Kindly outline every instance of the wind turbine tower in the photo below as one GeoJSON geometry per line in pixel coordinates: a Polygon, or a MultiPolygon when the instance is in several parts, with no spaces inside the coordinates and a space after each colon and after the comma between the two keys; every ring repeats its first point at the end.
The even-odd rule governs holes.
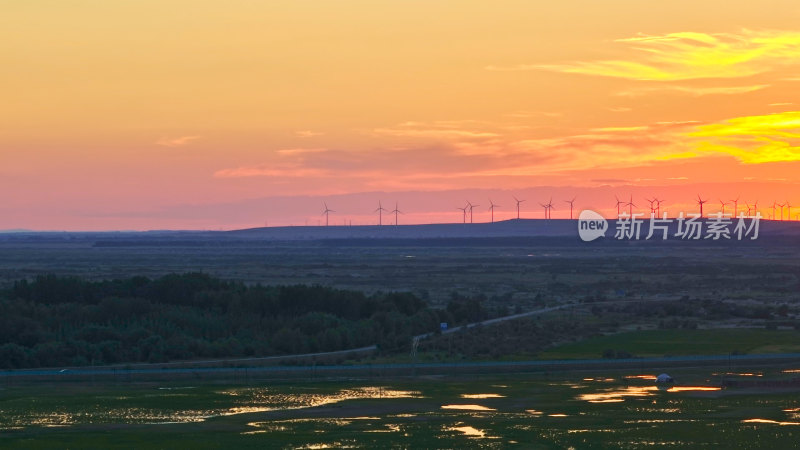
{"type": "Polygon", "coordinates": [[[736,217],[736,216],[738,213],[738,201],[740,197],[738,195],[737,198],[729,201],[732,202],[734,206],[734,212],[732,217],[736,217]]]}
{"type": "Polygon", "coordinates": [[[730,204],[730,202],[726,202],[720,199],[721,211],[721,213],[724,217],[725,211],[725,206],[729,204],[730,204]]]}
{"type": "Polygon", "coordinates": [[[493,203],[491,199],[489,199],[490,203],[490,205],[489,209],[491,212],[491,223],[493,223],[494,219],[494,208],[501,205],[497,205],[493,203]]]}
{"type": "Polygon", "coordinates": [[[472,225],[473,221],[473,208],[481,205],[474,205],[472,204],[468,201],[467,203],[468,205],[470,217],[470,222],[472,225]]]}
{"type": "Polygon", "coordinates": [[[326,227],[329,226],[329,213],[334,212],[336,212],[335,211],[328,208],[326,203],[324,202],[323,201],[324,206],[324,210],[322,214],[325,215],[326,219],[326,227]]]}
{"type": "Polygon", "coordinates": [[[399,211],[398,207],[398,203],[396,201],[395,209],[390,212],[391,214],[392,212],[395,216],[395,226],[399,225],[398,224],[398,214],[402,214],[402,211],[399,211]]]}
{"type": "Polygon", "coordinates": [[[572,197],[574,198],[571,200],[566,200],[564,201],[570,205],[570,220],[574,219],[573,218],[573,208],[576,197],[572,197]]]}
{"type": "Polygon", "coordinates": [[[632,208],[636,206],[633,202],[632,200],[632,196],[631,194],[629,202],[625,205],[629,207],[629,214],[632,219],[633,214],[632,212],[632,208]]]}
{"type": "Polygon", "coordinates": [[[457,209],[461,210],[463,214],[463,222],[465,225],[466,221],[466,211],[469,207],[470,206],[466,206],[464,207],[457,207],[457,209]]]}
{"type": "Polygon", "coordinates": [[[379,226],[383,225],[382,224],[382,212],[387,210],[383,208],[380,201],[379,202],[379,207],[373,212],[378,212],[379,214],[379,226]]]}
{"type": "Polygon", "coordinates": [[[521,200],[517,199],[515,196],[513,197],[516,203],[517,213],[517,219],[520,219],[520,205],[521,203],[526,201],[525,199],[521,200]]]}
{"type": "Polygon", "coordinates": [[[552,203],[552,197],[546,206],[547,210],[547,219],[551,219],[552,217],[552,210],[555,209],[552,203]]]}
{"type": "Polygon", "coordinates": [[[620,206],[624,206],[625,204],[624,202],[620,201],[618,197],[615,194],[617,213],[617,217],[619,217],[621,211],[620,210],[620,206]]]}
{"type": "Polygon", "coordinates": [[[709,200],[702,200],[699,194],[698,193],[697,202],[700,208],[700,217],[703,218],[703,205],[709,200]]]}
{"type": "Polygon", "coordinates": [[[646,199],[648,198],[644,199],[649,202],[649,208],[652,215],[655,215],[656,213],[656,208],[654,205],[656,204],[657,200],[655,197],[652,199],[646,199]]]}

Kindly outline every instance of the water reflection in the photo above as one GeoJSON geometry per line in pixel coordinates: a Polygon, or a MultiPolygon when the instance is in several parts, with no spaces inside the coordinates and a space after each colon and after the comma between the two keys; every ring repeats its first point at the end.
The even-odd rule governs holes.
{"type": "Polygon", "coordinates": [[[607,403],[622,402],[628,397],[646,397],[654,395],[658,391],[668,392],[672,393],[683,392],[712,391],[720,391],[721,387],[699,386],[677,386],[672,385],[668,386],[632,386],[621,388],[605,390],[600,392],[581,394],[576,398],[593,403],[607,403]]]}
{"type": "Polygon", "coordinates": [[[742,421],[744,423],[757,423],[772,424],[785,426],[786,425],[800,425],[800,422],[777,421],[774,420],[755,418],[751,419],[747,419],[742,421]]]}
{"type": "Polygon", "coordinates": [[[207,402],[208,409],[181,408],[178,403],[171,401],[173,397],[191,397],[206,394],[190,393],[194,386],[156,387],[151,391],[140,392],[136,395],[100,395],[92,397],[92,404],[43,410],[33,405],[18,412],[0,411],[0,430],[10,430],[28,426],[49,427],[65,427],[80,424],[118,423],[135,424],[163,424],[201,422],[213,417],[227,416],[320,406],[352,399],[374,398],[379,399],[421,397],[420,391],[399,390],[381,386],[366,386],[342,389],[331,392],[322,392],[314,388],[301,392],[281,391],[277,388],[250,387],[221,390],[212,393],[229,399],[217,399],[207,402]],[[167,407],[153,408],[123,406],[143,402],[150,405],[152,399],[167,399],[167,407]]]}
{"type": "Polygon", "coordinates": [[[474,399],[500,398],[504,398],[506,396],[498,394],[486,393],[488,394],[461,394],[461,398],[474,399]]]}
{"type": "Polygon", "coordinates": [[[446,431],[458,431],[471,438],[478,438],[476,439],[484,438],[497,439],[497,436],[487,436],[486,432],[482,430],[469,426],[461,424],[457,424],[456,426],[443,428],[446,431]]]}
{"type": "Polygon", "coordinates": [[[715,372],[710,375],[715,376],[729,376],[752,377],[763,377],[764,375],[763,373],[757,372],[759,373],[749,372],[742,373],[734,372],[715,372]]]}
{"type": "Polygon", "coordinates": [[[441,409],[461,410],[484,411],[496,411],[496,409],[490,408],[485,406],[474,404],[450,404],[446,405],[442,405],[441,409]]]}
{"type": "Polygon", "coordinates": [[[657,376],[652,374],[641,374],[637,375],[627,375],[623,377],[626,379],[639,379],[654,380],[658,377],[657,376]]]}
{"type": "Polygon", "coordinates": [[[242,402],[249,404],[227,410],[221,415],[228,415],[251,412],[267,411],[277,409],[293,409],[315,407],[338,403],[346,400],[372,398],[389,399],[421,397],[421,393],[417,391],[398,390],[380,386],[369,386],[339,390],[331,393],[309,392],[303,392],[289,393],[270,388],[249,388],[220,391],[220,394],[243,398],[242,402]]]}

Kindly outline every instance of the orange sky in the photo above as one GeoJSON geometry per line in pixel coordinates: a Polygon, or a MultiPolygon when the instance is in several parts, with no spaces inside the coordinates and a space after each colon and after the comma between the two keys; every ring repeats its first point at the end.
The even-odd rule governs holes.
{"type": "MultiPolygon", "coordinates": [[[[27,0],[0,5],[0,190],[6,194],[0,209],[0,228],[91,230],[175,228],[222,228],[317,223],[324,200],[337,212],[337,222],[372,223],[377,201],[400,205],[405,223],[461,220],[457,207],[468,200],[488,206],[489,197],[502,206],[497,218],[514,217],[512,195],[529,196],[527,217],[541,215],[536,202],[579,196],[578,204],[611,213],[615,196],[667,197],[671,210],[690,210],[697,192],[715,201],[739,196],[748,201],[758,200],[763,215],[772,201],[800,201],[800,6],[793,1],[617,1],[353,1],[152,0],[70,1],[27,0]]],[[[562,207],[552,217],[569,216],[562,207]]]]}

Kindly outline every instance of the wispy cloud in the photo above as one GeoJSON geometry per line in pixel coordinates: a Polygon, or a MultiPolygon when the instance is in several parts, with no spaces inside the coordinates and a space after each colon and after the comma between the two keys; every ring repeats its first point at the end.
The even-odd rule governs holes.
{"type": "Polygon", "coordinates": [[[376,134],[396,136],[415,137],[421,137],[445,139],[458,138],[486,138],[499,136],[497,133],[482,131],[463,130],[453,129],[418,129],[386,128],[378,128],[373,130],[376,134]]]}
{"type": "Polygon", "coordinates": [[[772,70],[779,67],[797,63],[800,56],[800,32],[775,30],[763,31],[744,30],[739,33],[715,33],[679,32],[662,35],[642,35],[615,41],[626,46],[630,54],[629,58],[591,61],[578,61],[559,64],[525,64],[505,67],[487,66],[486,70],[546,70],[567,73],[602,76],[635,80],[671,81],[710,78],[737,78],[750,76],[772,70]]]}
{"type": "MultiPolygon", "coordinates": [[[[736,118],[714,123],[695,121],[663,121],[641,124],[624,122],[545,137],[518,137],[496,132],[500,125],[466,121],[408,122],[367,131],[375,137],[395,136],[403,138],[400,143],[377,148],[363,149],[287,148],[270,152],[263,163],[220,169],[212,175],[217,178],[242,178],[265,177],[276,183],[303,183],[308,186],[347,185],[383,189],[415,188],[442,189],[457,187],[478,180],[507,179],[514,176],[524,180],[561,173],[587,171],[607,171],[722,155],[735,158],[744,163],[800,160],[800,112],[736,118]]],[[[627,182],[638,181],[633,175],[627,182]]],[[[672,177],[673,182],[684,177],[672,177]]]]}
{"type": "Polygon", "coordinates": [[[313,153],[321,153],[329,150],[325,148],[290,148],[288,149],[282,149],[276,150],[276,154],[287,155],[297,155],[313,153]]]}
{"type": "Polygon", "coordinates": [[[639,87],[632,88],[624,91],[618,92],[617,95],[631,97],[635,97],[662,92],[669,92],[688,95],[696,97],[710,95],[731,95],[747,93],[761,90],[771,86],[767,84],[760,84],[756,85],[736,86],[724,86],[702,87],[670,85],[639,87]]]}
{"type": "Polygon", "coordinates": [[[697,149],[704,152],[725,153],[733,156],[745,163],[760,163],[784,161],[800,161],[800,111],[792,111],[766,115],[738,117],[712,124],[703,125],[688,135],[700,140],[697,145],[697,149]]]}
{"type": "Polygon", "coordinates": [[[516,111],[505,114],[506,117],[515,118],[521,118],[544,117],[555,118],[562,117],[563,113],[556,112],[538,111],[530,111],[522,110],[520,111],[516,111]]]}
{"type": "Polygon", "coordinates": [[[630,182],[629,180],[617,178],[600,178],[598,179],[591,179],[590,181],[595,183],[610,184],[625,184],[630,182]]]}
{"type": "Polygon", "coordinates": [[[594,128],[590,130],[593,132],[610,132],[641,131],[649,128],[646,126],[631,126],[629,127],[608,127],[594,128]]]}
{"type": "Polygon", "coordinates": [[[449,121],[442,121],[422,122],[410,121],[401,123],[393,127],[388,127],[376,128],[370,131],[375,135],[400,137],[423,138],[444,141],[475,140],[482,140],[495,138],[499,136],[498,130],[489,130],[493,127],[485,122],[470,120],[453,120],[449,121]]]}
{"type": "Polygon", "coordinates": [[[307,138],[324,135],[324,133],[310,130],[301,130],[295,132],[296,135],[303,138],[307,138]]]}
{"type": "Polygon", "coordinates": [[[201,138],[200,136],[183,136],[174,138],[163,137],[156,141],[156,145],[173,148],[180,147],[190,144],[191,142],[201,138]]]}
{"type": "Polygon", "coordinates": [[[259,177],[273,177],[278,178],[301,177],[320,177],[329,175],[327,170],[315,168],[293,167],[284,167],[261,164],[262,165],[244,166],[234,168],[218,170],[212,175],[216,178],[236,178],[259,177]]]}

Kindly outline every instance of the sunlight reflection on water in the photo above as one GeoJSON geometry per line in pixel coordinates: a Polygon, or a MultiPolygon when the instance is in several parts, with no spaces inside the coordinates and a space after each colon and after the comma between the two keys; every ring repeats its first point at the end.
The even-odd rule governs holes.
{"type": "Polygon", "coordinates": [[[793,426],[800,425],[800,422],[776,421],[774,420],[755,418],[749,419],[742,420],[742,423],[755,423],[772,424],[784,426],[793,426]]]}
{"type": "Polygon", "coordinates": [[[461,394],[461,398],[472,399],[477,399],[498,398],[503,398],[506,396],[498,394],[486,393],[488,394],[461,394]]]}
{"type": "Polygon", "coordinates": [[[621,402],[630,397],[646,397],[654,395],[659,391],[672,393],[685,392],[719,391],[721,387],[699,386],[671,386],[667,387],[655,386],[629,386],[624,388],[604,390],[600,392],[581,394],[576,398],[593,403],[612,403],[621,402]]]}
{"type": "Polygon", "coordinates": [[[496,411],[496,409],[490,408],[485,406],[474,404],[450,404],[446,405],[442,405],[440,409],[461,410],[484,411],[496,411]]]}

